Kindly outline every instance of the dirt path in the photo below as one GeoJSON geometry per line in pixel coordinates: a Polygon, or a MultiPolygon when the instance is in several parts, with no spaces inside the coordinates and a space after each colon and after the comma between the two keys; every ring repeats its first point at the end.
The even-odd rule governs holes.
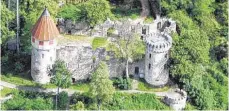
{"type": "Polygon", "coordinates": [[[134,23],[137,23],[135,24],[139,23],[143,23],[143,22],[146,18],[146,17],[150,15],[150,8],[148,0],[140,0],[142,6],[141,17],[135,20],[134,19],[134,23]]]}

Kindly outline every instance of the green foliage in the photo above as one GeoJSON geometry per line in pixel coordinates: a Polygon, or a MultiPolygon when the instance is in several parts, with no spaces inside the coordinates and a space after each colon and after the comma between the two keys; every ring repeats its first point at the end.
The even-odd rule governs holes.
{"type": "Polygon", "coordinates": [[[37,93],[36,91],[36,93],[20,91],[21,92],[15,91],[14,91],[13,95],[14,93],[13,99],[11,99],[2,104],[2,109],[9,110],[52,110],[53,106],[53,100],[51,96],[52,95],[48,95],[41,93],[37,93]]]}
{"type": "Polygon", "coordinates": [[[227,98],[224,93],[226,93],[225,89],[228,89],[223,86],[227,86],[228,78],[225,76],[227,72],[225,69],[227,60],[223,59],[227,57],[226,44],[226,39],[225,32],[227,24],[223,21],[228,19],[224,16],[227,12],[224,7],[220,7],[226,5],[222,2],[211,0],[197,0],[192,1],[188,0],[175,0],[171,2],[171,0],[163,0],[161,6],[162,4],[162,11],[163,15],[168,16],[176,20],[178,33],[173,34],[173,46],[171,50],[171,58],[170,67],[173,78],[178,84],[181,88],[185,88],[192,101],[193,105],[197,106],[197,109],[206,109],[204,110],[217,109],[226,110],[228,105],[227,98]],[[214,19],[222,17],[222,19],[214,19]],[[225,97],[224,99],[218,96],[225,97]]]}
{"type": "Polygon", "coordinates": [[[7,24],[10,24],[14,18],[15,17],[14,13],[7,8],[5,2],[1,1],[1,8],[0,6],[1,12],[1,16],[0,20],[1,18],[1,24],[0,22],[1,26],[1,37],[0,44],[4,45],[6,42],[8,40],[14,36],[15,34],[11,28],[10,30],[7,26],[7,24]]]}
{"type": "Polygon", "coordinates": [[[92,42],[92,46],[93,50],[97,49],[95,48],[106,47],[107,43],[107,42],[106,38],[102,37],[98,37],[94,38],[92,42]]]}
{"type": "Polygon", "coordinates": [[[62,92],[58,95],[58,109],[65,110],[66,110],[69,100],[68,95],[68,93],[64,91],[62,92]]]}
{"type": "Polygon", "coordinates": [[[60,17],[65,19],[69,19],[75,21],[81,20],[80,19],[82,15],[81,14],[81,10],[79,9],[80,7],[79,6],[70,4],[71,5],[64,5],[60,10],[57,15],[57,17],[60,17]]]}
{"type": "Polygon", "coordinates": [[[123,10],[122,8],[118,7],[112,7],[112,9],[111,10],[115,17],[115,18],[120,19],[127,18],[136,19],[140,17],[140,15],[141,9],[137,8],[133,8],[128,10],[123,10]]]}
{"type": "Polygon", "coordinates": [[[57,60],[53,66],[53,69],[51,70],[51,74],[54,75],[52,79],[51,77],[51,83],[52,83],[59,87],[64,88],[68,88],[71,84],[71,75],[67,68],[66,69],[65,63],[64,61],[58,60],[57,60]]]}
{"type": "Polygon", "coordinates": [[[98,67],[94,73],[93,72],[91,81],[90,85],[90,89],[89,92],[88,92],[91,97],[94,98],[98,106],[98,109],[100,109],[100,105],[103,104],[103,103],[111,100],[113,96],[113,94],[115,90],[113,86],[112,87],[112,82],[109,78],[108,66],[107,65],[105,62],[100,62],[99,66],[98,67]]]}
{"type": "Polygon", "coordinates": [[[158,100],[154,94],[131,94],[119,93],[115,93],[112,101],[104,106],[103,107],[104,109],[115,110],[125,109],[126,110],[167,110],[165,109],[169,110],[169,107],[164,104],[158,100]]]}
{"type": "Polygon", "coordinates": [[[132,82],[130,78],[118,77],[119,78],[115,78],[113,82],[113,84],[116,88],[121,89],[127,90],[132,88],[132,82]]]}
{"type": "Polygon", "coordinates": [[[80,101],[79,100],[76,104],[71,107],[71,109],[76,110],[84,110],[85,108],[84,107],[84,103],[80,101]]]}
{"type": "Polygon", "coordinates": [[[71,97],[70,104],[74,105],[78,103],[78,102],[82,102],[86,105],[88,105],[92,103],[92,98],[89,97],[87,93],[74,93],[71,97]]]}
{"type": "Polygon", "coordinates": [[[90,25],[91,26],[95,26],[97,24],[101,23],[107,19],[108,18],[113,18],[113,14],[111,13],[111,9],[108,1],[106,0],[90,0],[88,1],[83,3],[82,6],[82,15],[85,15],[85,18],[84,18],[90,25]]]}
{"type": "Polygon", "coordinates": [[[15,67],[15,71],[18,72],[22,72],[24,69],[24,65],[22,63],[18,62],[17,61],[14,65],[15,67]]]}

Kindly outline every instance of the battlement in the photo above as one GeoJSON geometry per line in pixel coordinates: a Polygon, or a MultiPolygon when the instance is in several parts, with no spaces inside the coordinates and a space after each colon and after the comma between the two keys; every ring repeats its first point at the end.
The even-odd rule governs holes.
{"type": "Polygon", "coordinates": [[[168,105],[174,108],[175,109],[179,110],[184,108],[186,103],[187,95],[187,94],[184,90],[176,89],[175,89],[174,93],[172,93],[168,95],[167,94],[164,98],[164,102],[168,105]]]}
{"type": "Polygon", "coordinates": [[[157,32],[167,34],[171,34],[171,32],[175,32],[176,30],[176,22],[171,19],[166,18],[162,18],[158,17],[157,19],[153,21],[153,30],[157,32]]]}
{"type": "Polygon", "coordinates": [[[159,53],[167,52],[171,47],[172,45],[172,40],[171,36],[170,36],[166,34],[162,35],[161,33],[153,33],[149,34],[147,37],[146,35],[146,40],[147,48],[150,52],[159,53]]]}

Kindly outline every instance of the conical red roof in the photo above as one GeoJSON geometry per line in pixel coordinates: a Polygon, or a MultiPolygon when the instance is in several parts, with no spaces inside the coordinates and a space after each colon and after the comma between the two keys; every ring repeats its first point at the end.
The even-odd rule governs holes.
{"type": "Polygon", "coordinates": [[[38,40],[41,41],[46,41],[51,40],[58,36],[59,34],[59,32],[54,22],[50,16],[50,15],[47,9],[45,7],[45,9],[40,17],[36,23],[32,30],[32,37],[33,37],[38,40]]]}

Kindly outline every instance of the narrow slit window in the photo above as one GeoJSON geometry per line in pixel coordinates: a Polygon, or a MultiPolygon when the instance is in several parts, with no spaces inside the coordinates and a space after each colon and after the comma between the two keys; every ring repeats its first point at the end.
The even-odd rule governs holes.
{"type": "Polygon", "coordinates": [[[151,58],[151,54],[149,54],[149,58],[151,58]]]}
{"type": "Polygon", "coordinates": [[[44,58],[44,54],[42,54],[42,58],[44,58]]]}
{"type": "Polygon", "coordinates": [[[149,70],[151,68],[151,64],[149,64],[148,68],[149,66],[149,70]]]}

